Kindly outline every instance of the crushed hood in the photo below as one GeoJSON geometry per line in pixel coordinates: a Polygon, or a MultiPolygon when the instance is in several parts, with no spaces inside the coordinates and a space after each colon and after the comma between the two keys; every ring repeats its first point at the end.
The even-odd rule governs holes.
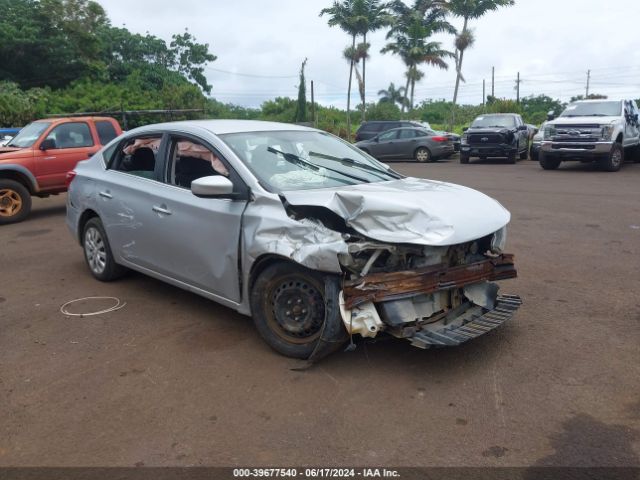
{"type": "Polygon", "coordinates": [[[314,206],[327,208],[344,219],[347,225],[363,235],[379,241],[393,243],[407,243],[434,246],[442,246],[459,244],[486,236],[505,226],[510,221],[510,213],[495,200],[473,189],[449,183],[413,178],[358,185],[338,188],[286,192],[282,194],[292,206],[314,206]]]}

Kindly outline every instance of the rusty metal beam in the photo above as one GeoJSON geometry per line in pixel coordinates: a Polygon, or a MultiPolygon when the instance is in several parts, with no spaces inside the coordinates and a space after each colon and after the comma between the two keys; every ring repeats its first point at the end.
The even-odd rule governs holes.
{"type": "Polygon", "coordinates": [[[483,281],[494,281],[518,277],[514,265],[514,256],[510,254],[502,254],[496,257],[469,264],[451,267],[442,264],[409,271],[370,274],[354,280],[346,281],[343,286],[343,293],[346,308],[352,308],[368,301],[378,302],[397,298],[413,294],[428,294],[444,290],[463,287],[467,285],[483,281]]]}

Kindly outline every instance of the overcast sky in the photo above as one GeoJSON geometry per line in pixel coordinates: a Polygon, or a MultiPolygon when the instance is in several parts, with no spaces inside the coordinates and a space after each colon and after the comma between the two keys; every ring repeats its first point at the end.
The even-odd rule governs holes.
{"type": "MultiPolygon", "coordinates": [[[[98,0],[106,9],[114,26],[122,26],[139,33],[149,32],[166,40],[187,28],[219,58],[206,69],[209,83],[213,85],[212,96],[221,101],[247,106],[259,106],[264,100],[280,96],[296,97],[297,76],[302,60],[307,56],[306,80],[314,80],[317,102],[342,106],[346,105],[348,66],[341,53],[350,40],[339,28],[329,28],[326,17],[319,17],[320,9],[331,5],[331,0],[135,0],[98,0]]],[[[495,65],[495,93],[497,97],[515,98],[515,83],[517,71],[521,76],[521,96],[544,93],[564,100],[585,92],[587,70],[591,69],[591,92],[617,97],[640,98],[640,5],[637,0],[516,0],[516,5],[493,12],[471,24],[476,36],[476,43],[465,55],[463,69],[467,82],[462,85],[459,97],[462,103],[480,103],[482,99],[482,80],[486,80],[487,94],[491,94],[491,67],[495,65]]],[[[394,55],[378,53],[385,43],[385,31],[371,35],[371,58],[367,65],[367,100],[377,99],[377,92],[392,83],[404,86],[404,66],[394,55]]],[[[426,77],[416,86],[416,103],[429,98],[451,100],[453,93],[455,71],[452,65],[447,72],[424,66],[426,77]]],[[[453,36],[442,35],[437,38],[445,48],[453,49],[453,36]]],[[[461,28],[461,21],[452,21],[461,28]]]]}

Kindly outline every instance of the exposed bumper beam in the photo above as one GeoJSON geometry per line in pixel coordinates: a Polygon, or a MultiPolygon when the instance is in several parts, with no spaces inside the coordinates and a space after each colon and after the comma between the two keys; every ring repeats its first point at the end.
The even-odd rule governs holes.
{"type": "Polygon", "coordinates": [[[369,274],[358,279],[345,282],[343,289],[345,307],[349,309],[368,301],[378,302],[391,300],[415,294],[427,294],[454,288],[461,288],[467,285],[483,281],[494,281],[518,277],[514,264],[514,256],[510,254],[502,254],[497,257],[465,265],[450,267],[441,264],[411,271],[369,274]]]}

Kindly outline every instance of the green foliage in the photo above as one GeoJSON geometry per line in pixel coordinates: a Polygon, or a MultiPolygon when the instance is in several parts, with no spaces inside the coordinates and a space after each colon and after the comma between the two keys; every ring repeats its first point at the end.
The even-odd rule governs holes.
{"type": "Polygon", "coordinates": [[[401,112],[399,107],[394,103],[387,101],[382,101],[382,100],[377,103],[371,103],[367,104],[366,117],[369,120],[401,120],[401,112]]]}
{"type": "Polygon", "coordinates": [[[306,113],[307,109],[306,92],[306,82],[304,72],[304,70],[307,62],[306,58],[302,63],[300,71],[300,74],[298,90],[298,96],[294,119],[295,122],[306,122],[307,115],[306,113]]]}
{"type": "Polygon", "coordinates": [[[18,125],[23,125],[29,122],[33,119],[43,115],[45,108],[45,104],[44,100],[47,95],[47,91],[43,89],[32,89],[28,91],[22,91],[17,84],[10,82],[0,82],[0,127],[12,127],[18,125]]]}

